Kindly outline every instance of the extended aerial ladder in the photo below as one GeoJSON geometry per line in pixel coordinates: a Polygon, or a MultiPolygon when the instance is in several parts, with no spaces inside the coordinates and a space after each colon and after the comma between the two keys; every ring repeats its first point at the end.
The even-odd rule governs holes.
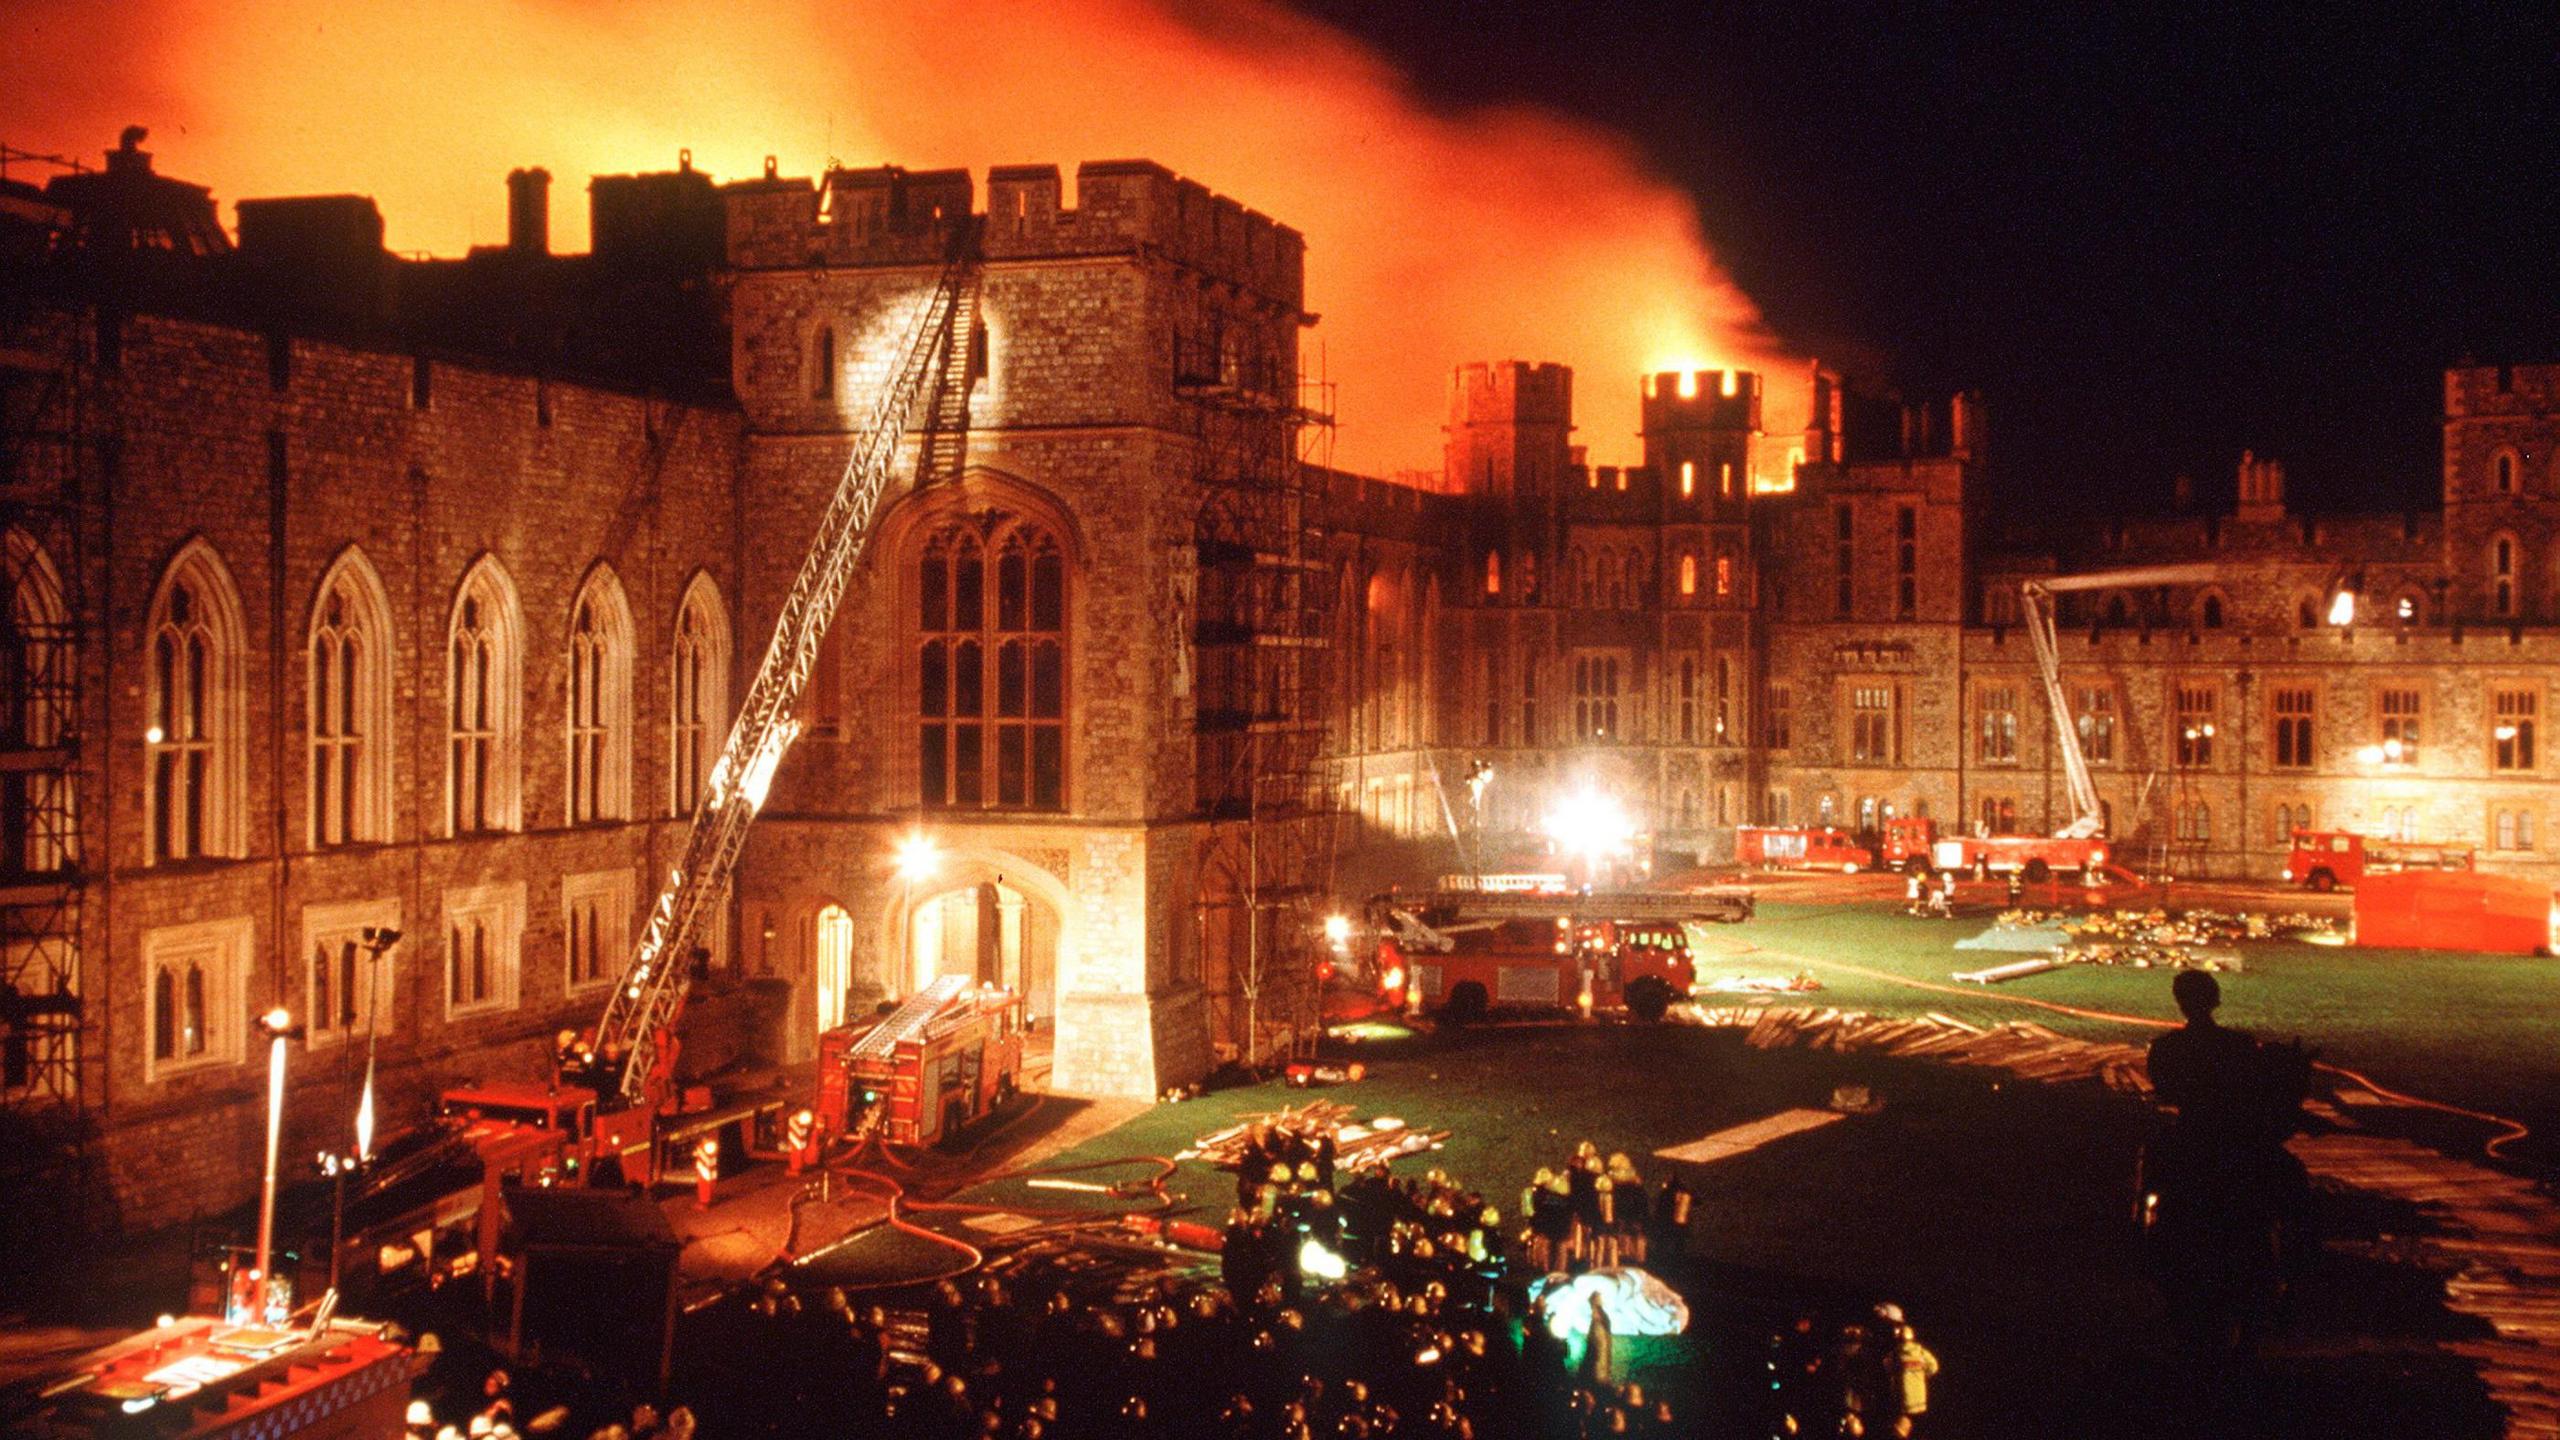
{"type": "Polygon", "coordinates": [[[603,1099],[631,1104],[663,1102],[662,1050],[682,1008],[691,978],[691,949],[722,897],[777,769],[800,729],[795,715],[824,638],[867,540],[908,426],[940,360],[969,339],[960,320],[978,282],[974,261],[956,257],[945,269],[921,311],[852,451],[778,616],[775,630],[709,777],[679,862],[664,878],[632,958],[613,991],[594,1037],[593,1054],[614,1091],[603,1099]]]}
{"type": "Polygon", "coordinates": [[[2149,585],[2196,584],[2215,579],[2216,568],[2202,563],[2129,568],[2024,582],[2021,587],[2022,611],[2057,734],[2072,818],[2053,833],[2059,839],[2087,839],[2099,836],[2105,826],[2104,814],[2060,675],[2055,599],[2056,594],[2149,585]]]}

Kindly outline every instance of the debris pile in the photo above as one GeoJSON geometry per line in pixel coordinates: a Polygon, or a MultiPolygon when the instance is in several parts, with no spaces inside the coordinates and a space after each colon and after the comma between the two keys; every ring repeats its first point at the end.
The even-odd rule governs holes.
{"type": "Polygon", "coordinates": [[[2059,931],[2064,938],[2055,958],[2068,963],[2238,971],[2244,967],[2238,944],[2282,937],[2334,933],[2335,923],[2331,918],[2298,913],[2272,916],[2254,913],[2230,914],[2214,911],[2118,910],[2083,913],[2022,908],[2003,911],[1996,919],[1996,929],[2011,931],[2059,931]]]}
{"type": "Polygon", "coordinates": [[[1276,1150],[1304,1148],[1311,1157],[1320,1152],[1329,1154],[1333,1165],[1348,1171],[1383,1167],[1396,1158],[1440,1148],[1449,1136],[1449,1131],[1415,1129],[1396,1117],[1380,1116],[1364,1123],[1356,1120],[1351,1106],[1337,1102],[1315,1100],[1305,1105],[1245,1116],[1226,1127],[1201,1137],[1177,1158],[1198,1159],[1224,1169],[1237,1169],[1249,1154],[1265,1158],[1276,1150]]]}

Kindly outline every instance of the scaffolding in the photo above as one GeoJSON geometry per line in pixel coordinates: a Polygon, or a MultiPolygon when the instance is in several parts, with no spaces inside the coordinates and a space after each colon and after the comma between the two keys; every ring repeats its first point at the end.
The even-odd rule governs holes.
{"type": "MultiPolygon", "coordinates": [[[[0,1192],[72,1197],[85,1180],[86,1067],[96,1060],[82,1000],[83,851],[76,804],[84,726],[82,703],[83,478],[92,459],[81,309],[47,290],[40,255],[58,251],[69,231],[70,216],[14,182],[6,191],[8,243],[21,264],[0,291],[0,602],[0,885],[0,1125],[0,1192]]],[[[0,162],[53,162],[51,158],[10,150],[0,162]]]]}
{"type": "Polygon", "coordinates": [[[1318,510],[1332,442],[1332,386],[1282,361],[1295,345],[1253,346],[1247,332],[1213,318],[1176,335],[1175,391],[1190,407],[1199,511],[1191,540],[1196,588],[1192,626],[1196,811],[1205,827],[1195,917],[1214,1034],[1249,1066],[1310,1047],[1316,1027],[1322,924],[1337,840],[1326,718],[1332,580],[1318,510]]]}

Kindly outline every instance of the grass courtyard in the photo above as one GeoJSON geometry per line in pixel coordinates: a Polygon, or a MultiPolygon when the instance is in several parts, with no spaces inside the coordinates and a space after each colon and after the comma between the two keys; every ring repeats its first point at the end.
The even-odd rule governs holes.
{"type": "MultiPolygon", "coordinates": [[[[1942,1436],[2143,1435],[2165,1433],[2157,1306],[2125,1218],[2131,1171],[2149,1117],[2139,1104],[2094,1088],[1995,1083],[1990,1075],[1874,1056],[1751,1050],[1732,1029],[1531,1022],[1370,1038],[1343,1052],[1367,1062],[1364,1081],[1315,1093],[1259,1084],[1153,1109],[1053,1159],[1066,1165],[1175,1152],[1242,1115],[1322,1097],[1451,1134],[1443,1150],[1397,1164],[1447,1168],[1512,1214],[1522,1181],[1584,1138],[1629,1154],[1657,1182],[1670,1164],[1652,1152],[1797,1106],[1820,1107],[1843,1080],[1871,1085],[1885,1108],[1681,1173],[1697,1196],[1696,1267],[1690,1278],[1704,1363],[1730,1381],[1754,1364],[1753,1339],[1803,1306],[1848,1314],[1882,1298],[1903,1304],[1946,1365],[1934,1419],[1942,1436]]],[[[2385,952],[2273,942],[2246,946],[2244,972],[2225,976],[2226,1019],[2270,1036],[2298,1036],[2384,1085],[2525,1120],[2537,1133],[2515,1153],[2549,1155],[2545,1130],[2560,1131],[2560,1060],[2551,1047],[2560,962],[2385,952]]],[[[2477,1380],[2424,1343],[2466,1324],[2440,1307],[2436,1278],[2394,1258],[2390,1236],[2418,1218],[2332,1196],[2327,1231],[2336,1244],[2307,1284],[2254,1405],[2270,1435],[2496,1434],[2477,1380]]],[[[2015,1004],[2017,997],[2170,1019],[2166,973],[2080,966],[1957,995],[1917,987],[2002,958],[1951,947],[1991,922],[1988,913],[1951,923],[1911,919],[1892,904],[1764,905],[1755,922],[1716,932],[1700,978],[1814,971],[1826,989],[1777,1001],[1909,1014],[1934,1010],[1981,1024],[2025,1018],[2071,1033],[2139,1041],[2145,1031],[2015,1004]]],[[[1232,1177],[1192,1162],[1169,1183],[1212,1222],[1232,1199],[1232,1177]]],[[[1122,1204],[1005,1181],[967,1198],[1028,1206],[1122,1204]]],[[[2388,1119],[2451,1149],[2475,1148],[2487,1127],[2392,1112],[2388,1119]]],[[[1148,1167],[1132,1163],[1087,1178],[1138,1178],[1148,1167]]]]}

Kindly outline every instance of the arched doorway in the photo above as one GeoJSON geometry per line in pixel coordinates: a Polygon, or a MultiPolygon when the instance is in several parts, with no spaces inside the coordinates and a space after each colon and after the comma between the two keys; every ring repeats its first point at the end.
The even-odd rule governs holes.
{"type": "Polygon", "coordinates": [[[1036,1018],[1054,1014],[1060,927],[1058,913],[1042,896],[1017,888],[998,875],[917,898],[908,910],[906,964],[899,980],[902,993],[912,993],[944,975],[959,974],[1022,991],[1029,1013],[1036,1018]]]}
{"type": "Polygon", "coordinates": [[[848,993],[854,981],[852,916],[842,907],[830,903],[818,912],[813,925],[813,985],[817,1032],[823,1033],[844,1023],[847,1017],[848,993]]]}

